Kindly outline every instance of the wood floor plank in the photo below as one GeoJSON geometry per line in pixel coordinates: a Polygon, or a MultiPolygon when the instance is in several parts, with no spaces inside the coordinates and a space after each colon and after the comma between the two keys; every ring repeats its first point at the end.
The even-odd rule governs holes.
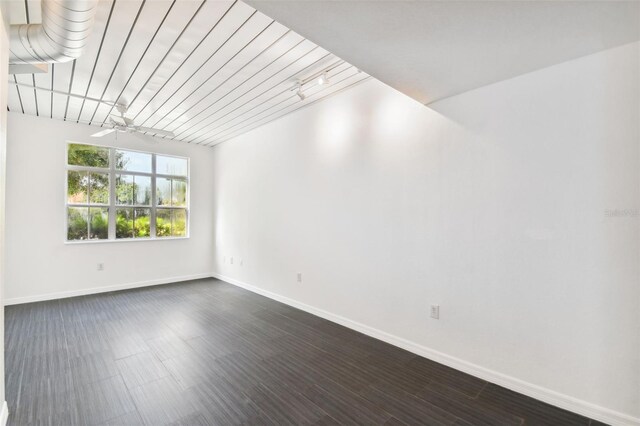
{"type": "Polygon", "coordinates": [[[70,370],[76,381],[81,384],[92,383],[118,375],[119,371],[117,367],[115,358],[111,351],[93,353],[70,359],[70,370]]]}
{"type": "Polygon", "coordinates": [[[15,407],[15,411],[10,413],[10,423],[20,425],[43,424],[80,424],[78,408],[71,401],[75,401],[75,388],[72,384],[72,379],[68,375],[64,377],[59,377],[57,381],[53,381],[47,378],[32,381],[20,387],[20,393],[14,401],[8,402],[10,407],[15,407]]]}
{"type": "Polygon", "coordinates": [[[508,413],[498,408],[488,406],[474,398],[471,398],[459,392],[451,391],[438,383],[433,383],[422,390],[416,395],[421,399],[448,412],[453,413],[459,418],[474,425],[510,425],[515,426],[524,424],[524,419],[508,413]]]}
{"type": "Polygon", "coordinates": [[[207,353],[203,354],[191,350],[180,356],[163,360],[162,362],[166,369],[168,370],[180,389],[186,390],[202,382],[207,380],[209,374],[211,374],[215,371],[213,362],[207,353]]]}
{"type": "Polygon", "coordinates": [[[555,424],[570,425],[588,425],[590,421],[589,419],[574,413],[558,408],[537,400],[511,391],[505,388],[492,384],[488,384],[482,391],[478,398],[479,402],[491,407],[496,407],[524,418],[526,425],[551,425],[555,424]]]}
{"type": "Polygon", "coordinates": [[[218,375],[209,375],[208,379],[189,389],[188,391],[198,410],[210,424],[252,424],[251,422],[262,417],[263,413],[250,399],[247,395],[240,390],[235,384],[218,375]]]}
{"type": "Polygon", "coordinates": [[[75,392],[75,398],[69,402],[75,402],[74,407],[79,413],[80,424],[97,424],[105,422],[110,419],[123,415],[135,410],[135,406],[127,388],[120,376],[113,376],[113,377],[96,382],[84,384],[78,387],[75,392]]]}
{"type": "Polygon", "coordinates": [[[480,379],[460,372],[452,368],[421,357],[416,357],[407,363],[407,368],[418,373],[430,378],[433,381],[449,387],[466,395],[475,398],[486,385],[486,381],[480,379]]]}
{"type": "Polygon", "coordinates": [[[392,416],[409,425],[452,425],[458,418],[454,414],[424,401],[402,390],[391,385],[381,383],[370,387],[361,392],[362,396],[392,415],[392,416]]]}
{"type": "Polygon", "coordinates": [[[108,343],[115,358],[118,359],[145,352],[150,351],[150,349],[142,336],[131,332],[127,333],[123,333],[115,337],[109,338],[108,343]]]}
{"type": "Polygon", "coordinates": [[[73,324],[65,323],[65,331],[67,339],[67,349],[71,358],[73,358],[95,353],[101,353],[111,350],[105,333],[93,325],[86,325],[83,323],[75,323],[73,324]]]}
{"type": "Polygon", "coordinates": [[[374,425],[383,424],[392,416],[375,404],[358,395],[347,390],[336,384],[333,386],[327,386],[323,384],[322,386],[317,385],[313,385],[309,387],[304,391],[303,395],[325,411],[340,424],[363,425],[374,425]]]}
{"type": "Polygon", "coordinates": [[[145,352],[116,360],[116,364],[127,388],[131,389],[162,378],[169,376],[170,372],[160,360],[156,358],[154,354],[150,352],[145,352]]]}
{"type": "Polygon", "coordinates": [[[172,333],[167,333],[163,335],[146,340],[145,342],[155,356],[161,361],[185,355],[194,350],[193,348],[187,344],[187,342],[178,336],[172,333]]]}
{"type": "Polygon", "coordinates": [[[182,392],[173,378],[166,377],[161,379],[139,386],[131,390],[131,394],[139,413],[145,425],[165,425],[181,421],[181,419],[192,415],[197,412],[197,409],[186,393],[182,392]]]}
{"type": "Polygon", "coordinates": [[[319,421],[328,414],[314,403],[302,395],[288,388],[281,388],[277,389],[268,387],[263,384],[259,384],[248,392],[251,399],[266,415],[269,418],[279,425],[304,425],[313,424],[319,421]]]}
{"type": "Polygon", "coordinates": [[[116,417],[108,420],[99,425],[102,426],[116,426],[137,425],[143,425],[142,420],[140,416],[136,410],[116,417]]]}
{"type": "Polygon", "coordinates": [[[191,414],[169,424],[171,426],[209,426],[213,424],[202,414],[197,412],[192,414],[191,414]]]}

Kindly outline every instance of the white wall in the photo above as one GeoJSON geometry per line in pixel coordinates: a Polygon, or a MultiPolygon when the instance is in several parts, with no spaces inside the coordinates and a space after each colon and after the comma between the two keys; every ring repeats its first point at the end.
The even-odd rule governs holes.
{"type": "Polygon", "coordinates": [[[211,265],[213,224],[210,219],[213,197],[211,190],[212,172],[212,149],[160,140],[140,135],[118,134],[118,139],[111,135],[98,139],[89,137],[97,128],[84,125],[13,113],[9,113],[8,130],[7,223],[6,242],[7,250],[6,303],[15,303],[50,297],[54,298],[133,285],[145,285],[210,275],[211,265]],[[191,186],[190,239],[72,244],[65,244],[65,149],[67,141],[107,145],[191,157],[191,186]],[[104,271],[97,271],[97,263],[104,263],[104,271]]]}
{"type": "Polygon", "coordinates": [[[640,140],[639,44],[635,43],[575,60],[449,98],[427,108],[374,80],[216,147],[214,169],[216,255],[214,269],[220,277],[293,302],[465,370],[573,410],[615,423],[640,422],[640,140]],[[441,320],[429,319],[429,304],[441,305],[441,320]],[[296,283],[296,272],[303,272],[303,284],[296,283]]]}

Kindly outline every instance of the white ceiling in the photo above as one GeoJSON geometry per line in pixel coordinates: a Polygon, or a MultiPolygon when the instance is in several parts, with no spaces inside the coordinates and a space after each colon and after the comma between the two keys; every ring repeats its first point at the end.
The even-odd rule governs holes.
{"type": "Polygon", "coordinates": [[[367,0],[351,1],[299,0],[246,0],[249,4],[348,61],[374,77],[425,104],[479,87],[612,47],[640,39],[640,2],[636,1],[426,1],[367,0]]]}
{"type": "MultiPolygon", "coordinates": [[[[136,125],[173,131],[176,135],[175,140],[207,145],[220,143],[362,81],[369,76],[242,2],[211,0],[100,0],[91,39],[81,58],[75,61],[51,66],[47,74],[33,74],[10,76],[15,82],[129,105],[128,117],[134,119],[136,125]],[[329,67],[330,85],[307,84],[304,89],[306,99],[302,102],[293,89],[297,80],[311,77],[329,67]]],[[[113,107],[92,101],[15,85],[10,88],[8,107],[10,111],[102,126],[107,121],[113,107]]],[[[40,0],[9,0],[10,22],[14,24],[41,22],[40,0]]]]}

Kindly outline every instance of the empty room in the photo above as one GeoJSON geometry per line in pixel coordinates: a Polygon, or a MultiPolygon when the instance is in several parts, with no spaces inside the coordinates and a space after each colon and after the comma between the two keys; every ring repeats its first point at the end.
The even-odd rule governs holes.
{"type": "Polygon", "coordinates": [[[0,0],[0,426],[151,425],[459,425],[640,425],[640,1],[439,0],[0,0]]]}

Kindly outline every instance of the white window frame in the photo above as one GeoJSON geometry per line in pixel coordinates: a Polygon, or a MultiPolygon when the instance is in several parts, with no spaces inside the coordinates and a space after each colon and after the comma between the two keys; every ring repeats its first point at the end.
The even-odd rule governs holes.
{"type": "Polygon", "coordinates": [[[65,244],[91,244],[173,240],[190,239],[190,196],[191,192],[190,177],[191,166],[189,157],[185,157],[167,154],[144,151],[127,148],[72,141],[67,141],[65,149],[65,158],[64,225],[63,237],[65,244]],[[108,174],[109,178],[109,204],[68,203],[68,171],[90,172],[108,174]],[[108,239],[68,240],[68,207],[99,208],[108,208],[108,239]],[[116,175],[142,176],[151,178],[151,204],[147,206],[132,204],[128,205],[119,205],[116,201],[116,175]],[[116,210],[121,208],[144,209],[150,209],[150,237],[144,237],[116,238],[116,210]],[[71,165],[68,164],[68,152],[71,144],[94,146],[109,149],[109,168],[104,168],[71,165]],[[156,178],[174,179],[185,181],[187,186],[185,206],[157,206],[156,178]],[[184,210],[186,215],[186,232],[184,236],[170,236],[160,237],[156,236],[156,217],[158,209],[184,210]],[[152,156],[152,168],[150,173],[116,169],[116,150],[148,154],[152,156]],[[177,158],[187,161],[187,176],[165,174],[156,172],[157,156],[177,158]]]}

